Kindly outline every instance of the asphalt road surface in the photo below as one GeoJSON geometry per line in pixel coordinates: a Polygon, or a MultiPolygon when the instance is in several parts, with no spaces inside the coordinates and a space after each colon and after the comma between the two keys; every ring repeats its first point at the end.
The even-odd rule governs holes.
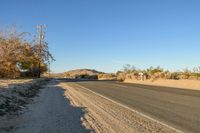
{"type": "Polygon", "coordinates": [[[200,91],[173,88],[143,85],[135,84],[123,83],[111,81],[81,81],[76,83],[93,91],[100,94],[113,100],[136,110],[173,127],[181,130],[185,132],[200,132],[200,91]]]}

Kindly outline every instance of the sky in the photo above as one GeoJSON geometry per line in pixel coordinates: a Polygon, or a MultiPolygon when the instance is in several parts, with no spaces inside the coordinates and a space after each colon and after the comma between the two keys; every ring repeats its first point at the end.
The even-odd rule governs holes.
{"type": "Polygon", "coordinates": [[[122,69],[124,64],[130,64],[142,69],[152,66],[160,66],[173,71],[183,69],[187,67],[192,68],[200,65],[200,0],[1,0],[0,5],[0,28],[8,27],[14,24],[18,27],[19,31],[26,31],[35,34],[36,32],[36,25],[40,24],[44,24],[47,26],[46,31],[46,40],[49,44],[50,50],[55,57],[56,61],[52,63],[52,72],[63,72],[73,69],[84,68],[88,68],[106,72],[115,72],[122,69]]]}

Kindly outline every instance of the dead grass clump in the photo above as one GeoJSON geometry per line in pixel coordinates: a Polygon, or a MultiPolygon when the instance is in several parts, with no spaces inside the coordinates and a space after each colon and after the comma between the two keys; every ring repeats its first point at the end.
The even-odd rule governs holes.
{"type": "Polygon", "coordinates": [[[0,95],[0,116],[8,114],[17,114],[19,110],[23,109],[26,103],[28,103],[31,99],[33,97],[37,95],[39,91],[46,82],[48,80],[42,79],[38,79],[40,80],[34,80],[30,83],[23,84],[14,86],[14,87],[9,88],[5,89],[4,90],[0,95]]]}

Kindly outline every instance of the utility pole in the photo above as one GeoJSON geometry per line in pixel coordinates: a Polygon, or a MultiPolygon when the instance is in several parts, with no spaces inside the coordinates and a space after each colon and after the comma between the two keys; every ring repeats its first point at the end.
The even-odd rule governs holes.
{"type": "Polygon", "coordinates": [[[49,75],[48,75],[50,80],[51,77],[50,70],[51,72],[50,67],[50,61],[49,64],[49,75]]]}
{"type": "Polygon", "coordinates": [[[38,37],[39,41],[39,50],[38,48],[39,52],[38,50],[39,54],[39,60],[40,58],[38,65],[38,70],[39,68],[38,73],[37,77],[40,78],[41,76],[41,60],[42,56],[41,58],[42,50],[42,44],[44,40],[45,28],[47,27],[44,25],[38,25],[37,28],[38,37]]]}

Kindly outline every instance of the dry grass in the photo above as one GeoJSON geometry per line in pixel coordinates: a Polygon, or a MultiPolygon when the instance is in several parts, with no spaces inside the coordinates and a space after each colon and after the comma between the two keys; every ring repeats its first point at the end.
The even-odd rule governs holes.
{"type": "Polygon", "coordinates": [[[17,84],[18,85],[27,83],[32,81],[32,79],[0,79],[0,88],[9,88],[10,84],[11,85],[17,84]]]}
{"type": "Polygon", "coordinates": [[[7,114],[16,114],[20,113],[19,110],[23,109],[25,105],[29,102],[29,100],[37,94],[42,87],[41,87],[44,83],[45,79],[34,79],[36,80],[30,79],[21,79],[15,80],[3,79],[5,80],[0,80],[0,86],[1,84],[0,91],[0,116],[3,116],[7,114]]]}

